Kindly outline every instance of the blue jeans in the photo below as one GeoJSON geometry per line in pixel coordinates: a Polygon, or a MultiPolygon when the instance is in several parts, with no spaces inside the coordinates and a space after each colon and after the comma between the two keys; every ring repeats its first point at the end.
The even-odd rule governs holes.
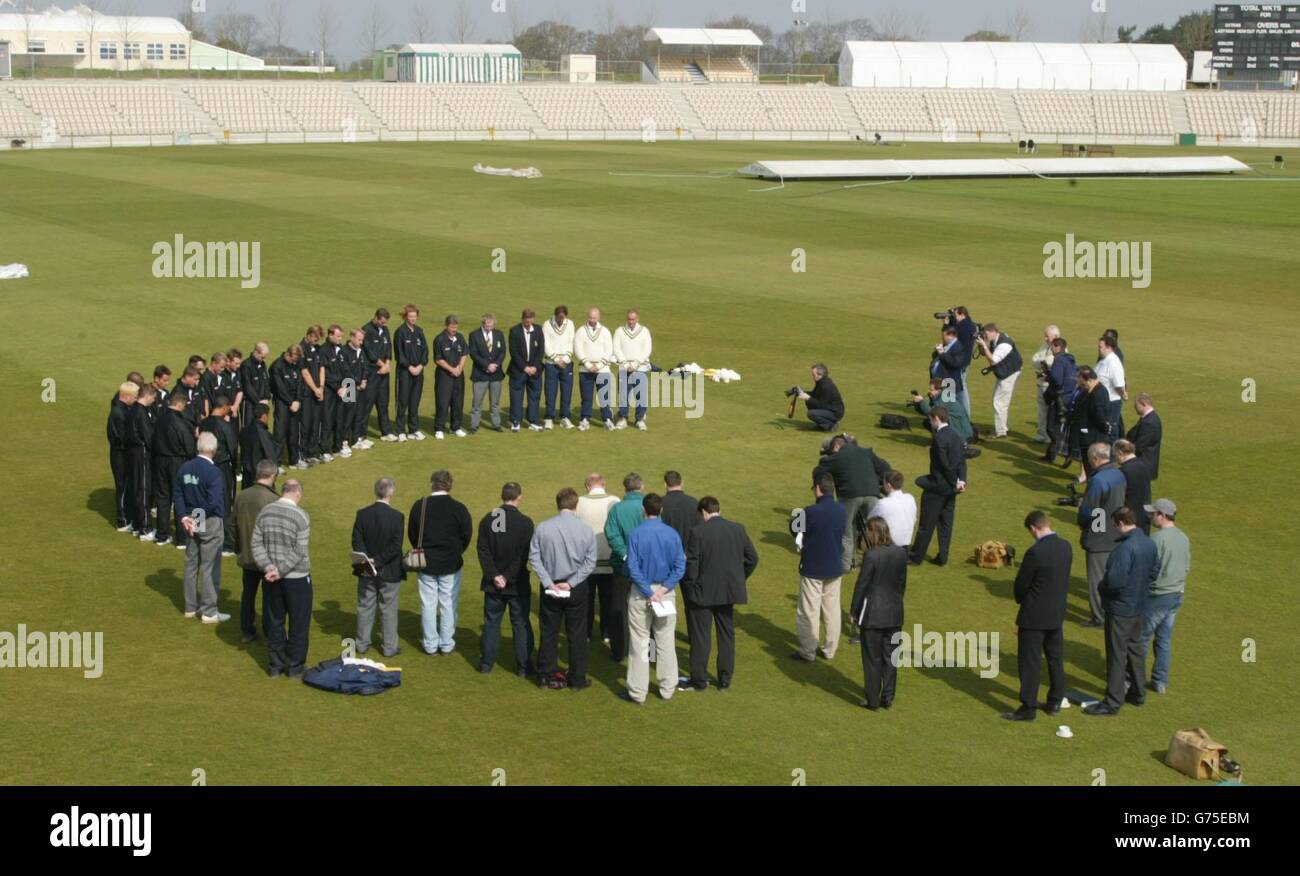
{"type": "Polygon", "coordinates": [[[542,378],[541,373],[531,376],[521,372],[509,376],[510,410],[510,418],[513,426],[521,425],[521,419],[524,415],[524,398],[526,392],[527,398],[526,418],[529,423],[540,425],[539,406],[542,378]]]}
{"type": "Polygon", "coordinates": [[[1152,684],[1167,685],[1171,659],[1171,641],[1176,615],[1183,602],[1184,593],[1174,593],[1157,596],[1149,596],[1146,603],[1142,632],[1143,652],[1154,634],[1155,654],[1151,678],[1152,684]]]}
{"type": "Polygon", "coordinates": [[[647,373],[636,371],[626,371],[621,373],[623,383],[620,394],[618,414],[621,419],[627,419],[630,404],[635,406],[635,420],[638,421],[644,418],[647,409],[646,405],[649,389],[647,373]]]}
{"type": "Polygon", "coordinates": [[[573,367],[572,363],[563,367],[548,363],[544,365],[546,414],[546,419],[569,418],[571,406],[573,383],[573,367]],[[555,401],[558,389],[560,398],[560,414],[556,413],[555,401]]]}
{"type": "Polygon", "coordinates": [[[421,604],[422,646],[425,652],[431,654],[437,651],[449,654],[455,647],[456,610],[461,580],[461,570],[452,573],[439,575],[420,573],[417,579],[421,604]]]}
{"type": "Polygon", "coordinates": [[[579,376],[579,380],[581,403],[580,418],[584,420],[590,420],[593,412],[593,395],[599,403],[602,419],[607,421],[612,419],[612,414],[610,402],[613,394],[612,384],[613,380],[612,374],[607,371],[593,373],[583,370],[579,376]]]}

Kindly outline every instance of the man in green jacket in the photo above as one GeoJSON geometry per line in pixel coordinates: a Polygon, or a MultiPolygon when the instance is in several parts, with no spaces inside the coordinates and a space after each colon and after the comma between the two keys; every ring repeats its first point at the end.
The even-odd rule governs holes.
{"type": "Polygon", "coordinates": [[[279,496],[275,490],[275,483],[278,472],[277,462],[272,458],[259,461],[254,472],[256,480],[254,484],[240,492],[233,505],[236,522],[239,548],[237,562],[242,571],[243,587],[240,605],[241,641],[247,644],[256,640],[255,611],[257,593],[262,577],[262,573],[252,555],[252,533],[258,514],[265,506],[278,500],[279,496]]]}
{"type": "Polygon", "coordinates": [[[628,541],[632,531],[640,525],[644,519],[642,490],[643,482],[640,475],[634,472],[624,476],[623,483],[625,494],[621,501],[611,506],[605,524],[605,535],[610,548],[610,563],[613,573],[610,600],[610,615],[608,631],[612,656],[616,663],[620,662],[626,657],[629,638],[627,613],[631,584],[626,568],[628,541]]]}
{"type": "Polygon", "coordinates": [[[949,425],[962,439],[964,443],[970,444],[974,436],[973,428],[968,415],[965,410],[955,397],[949,400],[941,399],[942,383],[937,377],[931,383],[925,396],[913,395],[911,401],[922,415],[928,419],[931,410],[940,404],[946,407],[949,413],[949,425]]]}

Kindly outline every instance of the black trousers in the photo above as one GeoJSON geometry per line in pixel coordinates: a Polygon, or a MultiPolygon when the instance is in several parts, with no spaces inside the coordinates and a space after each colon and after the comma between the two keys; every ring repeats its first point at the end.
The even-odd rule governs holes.
{"type": "Polygon", "coordinates": [[[531,594],[519,596],[507,596],[484,592],[484,630],[481,639],[480,668],[492,669],[498,657],[501,634],[501,625],[503,617],[508,610],[510,617],[513,635],[513,647],[517,672],[533,672],[532,654],[535,643],[533,630],[529,619],[531,594]]]}
{"type": "Polygon", "coordinates": [[[226,507],[228,515],[228,523],[224,527],[224,539],[223,550],[238,551],[237,530],[233,514],[233,510],[236,491],[236,471],[232,462],[226,462],[219,465],[224,477],[226,493],[226,507]]]}
{"type": "Polygon", "coordinates": [[[248,635],[256,634],[255,618],[256,614],[255,608],[258,588],[262,580],[262,573],[257,570],[242,569],[242,592],[240,602],[240,624],[241,632],[248,635]]]}
{"type": "Polygon", "coordinates": [[[301,401],[299,416],[299,446],[303,457],[310,458],[319,457],[324,451],[322,425],[325,408],[325,403],[323,399],[318,400],[314,394],[309,393],[301,401]]]}
{"type": "Polygon", "coordinates": [[[263,588],[263,627],[268,657],[268,667],[272,670],[296,671],[304,669],[307,652],[313,599],[311,577],[265,581],[263,588]],[[287,637],[285,627],[286,618],[288,622],[287,637]]]}
{"type": "Polygon", "coordinates": [[[897,668],[894,664],[893,655],[900,645],[892,641],[895,634],[899,632],[899,627],[885,628],[868,628],[861,630],[861,644],[865,686],[865,697],[869,705],[876,707],[892,703],[896,692],[897,668]]]}
{"type": "Polygon", "coordinates": [[[702,606],[687,602],[688,634],[690,646],[689,664],[691,684],[698,689],[707,685],[713,634],[716,629],[718,647],[716,674],[720,686],[729,686],[734,671],[735,657],[734,611],[732,605],[702,606]]]}
{"type": "MultiPolygon", "coordinates": [[[[158,456],[153,458],[152,485],[156,510],[156,536],[158,540],[163,540],[171,536],[170,524],[173,513],[173,483],[177,473],[186,460],[180,458],[158,456]]],[[[175,530],[175,540],[177,544],[185,544],[186,535],[178,520],[175,530]]]]}
{"type": "Polygon", "coordinates": [[[338,418],[341,401],[337,393],[337,388],[326,387],[323,402],[322,431],[322,449],[335,455],[339,452],[344,436],[340,431],[338,418]]]}
{"type": "Polygon", "coordinates": [[[1139,700],[1144,699],[1145,651],[1141,636],[1143,616],[1117,616],[1108,611],[1105,618],[1107,690],[1103,703],[1114,709],[1119,709],[1125,700],[1125,680],[1131,684],[1130,692],[1139,700]]]}
{"type": "Polygon", "coordinates": [[[584,582],[572,588],[570,597],[559,599],[548,596],[543,587],[539,607],[540,642],[538,648],[537,669],[542,677],[555,674],[558,670],[558,646],[562,620],[567,633],[569,665],[567,676],[570,684],[581,683],[586,680],[588,656],[588,645],[586,633],[589,582],[584,582]]]}
{"type": "Polygon", "coordinates": [[[418,415],[424,380],[424,372],[413,377],[405,367],[398,371],[396,413],[396,432],[410,434],[419,431],[418,415]]]}
{"type": "Polygon", "coordinates": [[[116,526],[120,528],[128,523],[128,516],[127,499],[129,476],[129,468],[126,449],[110,449],[110,466],[114,483],[115,505],[115,516],[116,526]]]}
{"type": "Polygon", "coordinates": [[[148,531],[152,501],[150,485],[149,452],[142,446],[128,448],[127,453],[128,479],[126,502],[128,518],[137,532],[142,534],[148,531]]]}
{"type": "Polygon", "coordinates": [[[358,440],[356,423],[357,419],[358,403],[354,401],[350,402],[336,397],[333,402],[334,410],[334,445],[336,449],[341,449],[342,443],[354,444],[358,440]]]}
{"type": "Polygon", "coordinates": [[[955,516],[956,494],[946,495],[927,491],[922,494],[918,530],[911,553],[911,560],[918,561],[924,558],[937,525],[939,538],[937,562],[941,564],[947,563],[955,516]]]}
{"type": "Polygon", "coordinates": [[[599,610],[599,635],[602,640],[608,637],[608,621],[609,603],[612,578],[611,574],[593,574],[586,580],[589,585],[588,598],[587,636],[591,640],[598,608],[599,610]]]}
{"type": "Polygon", "coordinates": [[[808,418],[821,430],[829,432],[834,430],[840,419],[834,412],[828,409],[813,408],[809,407],[807,411],[808,418]]]}
{"type": "MultiPolygon", "coordinates": [[[[617,571],[611,578],[606,634],[610,640],[611,655],[616,663],[620,662],[626,657],[629,643],[629,633],[627,608],[631,585],[630,579],[617,571]]],[[[602,623],[606,620],[604,612],[602,610],[602,623]]]]}
{"type": "Polygon", "coordinates": [[[1018,657],[1018,670],[1020,682],[1020,701],[1023,709],[1036,710],[1038,705],[1038,691],[1040,686],[1042,657],[1046,656],[1049,679],[1048,705],[1058,705],[1065,696],[1065,674],[1063,658],[1063,632],[1061,626],[1051,630],[1019,629],[1017,637],[1018,657]]]}
{"type": "Polygon", "coordinates": [[[371,373],[367,378],[367,387],[365,391],[365,407],[361,415],[360,432],[361,437],[365,437],[368,432],[368,425],[371,409],[376,412],[379,431],[381,436],[391,434],[393,430],[389,418],[389,405],[390,383],[388,374],[371,373]]]}
{"type": "Polygon", "coordinates": [[[454,376],[439,368],[435,374],[435,431],[444,431],[444,427],[450,419],[450,430],[455,431],[461,429],[464,405],[464,376],[454,376]]]}
{"type": "Polygon", "coordinates": [[[300,415],[302,409],[297,413],[291,412],[289,404],[276,400],[274,404],[273,438],[277,447],[277,459],[283,460],[287,466],[295,464],[302,460],[300,415]]]}

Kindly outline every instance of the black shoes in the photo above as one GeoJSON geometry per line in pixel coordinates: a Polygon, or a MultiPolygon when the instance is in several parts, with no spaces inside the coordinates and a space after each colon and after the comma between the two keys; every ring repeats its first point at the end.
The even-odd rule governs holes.
{"type": "Polygon", "coordinates": [[[1105,625],[1102,621],[1091,620],[1081,623],[1082,628],[1091,629],[1101,628],[1105,625]]]}
{"type": "Polygon", "coordinates": [[[1106,705],[1104,702],[1097,702],[1085,707],[1082,713],[1091,716],[1114,716],[1118,714],[1119,710],[1106,705]]]}
{"type": "Polygon", "coordinates": [[[798,651],[794,651],[789,654],[790,658],[800,662],[811,663],[815,662],[815,659],[806,658],[798,651]]]}
{"type": "Polygon", "coordinates": [[[1050,716],[1056,716],[1061,710],[1060,700],[1054,703],[1043,703],[1041,707],[1046,714],[1050,716]]]}
{"type": "Polygon", "coordinates": [[[1145,698],[1130,691],[1130,692],[1125,698],[1126,703],[1137,707],[1144,706],[1145,698]]]}
{"type": "Polygon", "coordinates": [[[1019,722],[1032,721],[1036,720],[1036,714],[1033,709],[1029,709],[1023,707],[1011,712],[1003,712],[1002,717],[1007,720],[1019,722]]]}
{"type": "Polygon", "coordinates": [[[859,706],[873,712],[878,711],[882,706],[875,706],[864,700],[859,703],[859,706]]]}
{"type": "Polygon", "coordinates": [[[481,674],[490,674],[492,670],[492,665],[480,664],[477,671],[481,674]]]}

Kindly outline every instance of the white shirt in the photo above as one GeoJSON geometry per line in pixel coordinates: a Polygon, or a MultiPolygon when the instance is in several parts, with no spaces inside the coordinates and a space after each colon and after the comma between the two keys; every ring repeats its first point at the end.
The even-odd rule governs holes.
{"type": "Polygon", "coordinates": [[[895,545],[907,547],[911,545],[917,519],[917,503],[913,496],[901,490],[896,490],[877,502],[868,515],[868,520],[878,517],[884,519],[889,529],[891,539],[895,545]]]}
{"type": "Polygon", "coordinates": [[[1112,352],[1100,360],[1095,367],[1095,371],[1100,382],[1106,389],[1109,400],[1113,402],[1121,400],[1121,391],[1125,386],[1125,372],[1123,364],[1116,354],[1112,352]]]}
{"type": "Polygon", "coordinates": [[[992,354],[989,359],[990,366],[998,363],[1008,356],[1012,349],[1012,345],[1001,340],[1003,336],[999,335],[997,344],[992,350],[992,354]]]}

